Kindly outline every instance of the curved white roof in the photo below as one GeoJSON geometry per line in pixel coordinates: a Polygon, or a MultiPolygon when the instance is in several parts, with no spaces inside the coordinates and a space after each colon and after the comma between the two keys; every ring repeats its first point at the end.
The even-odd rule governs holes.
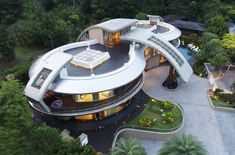
{"type": "Polygon", "coordinates": [[[191,76],[193,72],[191,67],[187,61],[181,53],[171,44],[167,41],[161,36],[154,33],[150,31],[147,31],[143,29],[139,28],[136,28],[126,34],[121,36],[122,41],[123,40],[127,40],[132,41],[139,42],[146,45],[150,46],[158,50],[161,54],[165,56],[168,60],[174,67],[179,75],[183,80],[183,81],[188,82],[190,77],[191,76]]]}
{"type": "Polygon", "coordinates": [[[110,32],[116,32],[125,28],[134,24],[135,23],[139,21],[135,19],[120,18],[116,18],[118,19],[112,19],[99,24],[95,25],[89,28],[100,28],[110,32]]]}
{"type": "Polygon", "coordinates": [[[124,67],[120,70],[111,72],[107,74],[82,78],[76,77],[62,77],[57,83],[53,89],[53,91],[58,92],[62,92],[70,94],[80,94],[98,92],[116,88],[124,85],[132,81],[140,75],[143,71],[146,63],[143,52],[134,52],[136,53],[135,58],[132,63],[127,66],[122,66],[124,67]]]}
{"type": "MultiPolygon", "coordinates": [[[[72,94],[81,94],[104,91],[115,88],[120,87],[132,81],[136,78],[142,73],[144,69],[146,64],[143,51],[145,49],[137,49],[141,51],[136,51],[135,46],[131,45],[129,52],[130,60],[126,63],[120,68],[104,74],[98,75],[94,75],[82,77],[75,77],[69,76],[63,73],[64,68],[61,67],[60,71],[58,70],[56,71],[60,74],[60,78],[55,85],[51,86],[49,89],[53,90],[54,92],[72,94]]],[[[57,48],[49,52],[43,56],[37,61],[33,65],[30,69],[29,73],[33,74],[30,79],[32,82],[31,78],[36,78],[36,74],[43,68],[48,64],[44,62],[56,63],[60,59],[54,59],[54,61],[49,61],[58,53],[63,53],[63,51],[72,48],[84,46],[87,46],[88,42],[90,45],[95,44],[99,41],[93,40],[91,41],[81,42],[73,43],[63,46],[57,48]]]]}

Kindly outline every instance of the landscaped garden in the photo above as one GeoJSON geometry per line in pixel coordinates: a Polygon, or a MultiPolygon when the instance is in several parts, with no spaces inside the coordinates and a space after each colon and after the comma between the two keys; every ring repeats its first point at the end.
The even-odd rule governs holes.
{"type": "Polygon", "coordinates": [[[181,109],[176,105],[169,101],[162,101],[156,100],[151,98],[146,104],[145,106],[146,106],[144,110],[140,115],[130,122],[129,121],[128,125],[132,125],[134,128],[138,128],[155,131],[162,131],[160,132],[168,131],[172,131],[177,129],[182,126],[183,118],[183,113],[181,109]]]}
{"type": "Polygon", "coordinates": [[[216,107],[222,107],[231,108],[235,108],[235,103],[234,94],[229,93],[225,93],[222,89],[216,89],[210,97],[212,104],[216,107]]]}

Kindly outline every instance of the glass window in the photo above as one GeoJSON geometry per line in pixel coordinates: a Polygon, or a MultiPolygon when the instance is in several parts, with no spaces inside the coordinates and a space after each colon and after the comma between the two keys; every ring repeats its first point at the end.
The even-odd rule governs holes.
{"type": "Polygon", "coordinates": [[[92,94],[83,94],[79,95],[76,95],[75,98],[76,102],[92,102],[93,101],[93,97],[92,94]]]}
{"type": "Polygon", "coordinates": [[[110,98],[114,96],[114,94],[113,90],[107,90],[109,91],[104,91],[99,93],[99,100],[102,100],[110,98]]]}
{"type": "Polygon", "coordinates": [[[149,47],[147,48],[146,48],[144,53],[145,57],[145,58],[149,58],[151,53],[151,51],[149,47]]]}
{"type": "Polygon", "coordinates": [[[78,120],[91,120],[95,119],[95,114],[86,114],[88,115],[75,116],[75,119],[78,120]]]}
{"type": "Polygon", "coordinates": [[[32,84],[33,87],[39,89],[40,89],[43,84],[51,72],[52,71],[46,68],[43,68],[36,78],[32,84]]]}

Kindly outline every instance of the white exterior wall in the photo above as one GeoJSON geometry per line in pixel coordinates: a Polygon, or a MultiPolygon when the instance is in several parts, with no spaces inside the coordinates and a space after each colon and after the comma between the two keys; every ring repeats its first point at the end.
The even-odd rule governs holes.
{"type": "Polygon", "coordinates": [[[100,42],[99,43],[103,45],[104,43],[103,34],[103,30],[101,29],[93,29],[89,30],[89,38],[92,39],[96,39],[100,42]]]}

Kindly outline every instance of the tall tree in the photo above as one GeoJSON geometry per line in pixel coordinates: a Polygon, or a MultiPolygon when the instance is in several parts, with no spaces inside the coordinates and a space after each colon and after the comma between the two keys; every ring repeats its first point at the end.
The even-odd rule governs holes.
{"type": "Polygon", "coordinates": [[[1,54],[0,58],[4,58],[6,60],[10,60],[14,59],[15,55],[14,50],[16,46],[16,42],[14,36],[11,32],[10,30],[9,32],[9,26],[1,25],[0,26],[0,56],[1,54]]]}
{"type": "Polygon", "coordinates": [[[0,0],[0,24],[9,25],[10,25],[16,22],[18,17],[19,17],[22,12],[22,7],[23,5],[22,0],[0,0]]]}
{"type": "Polygon", "coordinates": [[[217,15],[218,16],[214,16],[210,18],[210,19],[206,21],[206,31],[209,32],[214,33],[221,37],[226,33],[228,32],[228,27],[223,16],[217,15]]]}
{"type": "Polygon", "coordinates": [[[223,47],[224,47],[226,52],[227,52],[229,56],[233,63],[234,61],[235,63],[235,34],[225,34],[223,37],[223,47]]]}

